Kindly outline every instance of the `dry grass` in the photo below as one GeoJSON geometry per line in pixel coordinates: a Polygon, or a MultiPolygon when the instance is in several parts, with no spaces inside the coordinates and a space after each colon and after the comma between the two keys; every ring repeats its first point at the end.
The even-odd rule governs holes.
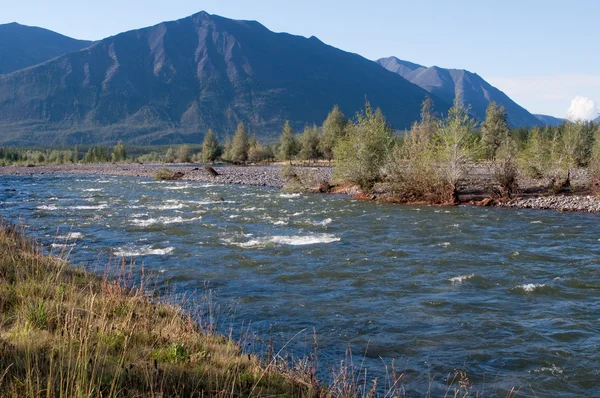
{"type": "Polygon", "coordinates": [[[150,299],[143,293],[146,287],[128,288],[124,279],[112,280],[99,278],[79,269],[72,268],[67,262],[48,256],[41,251],[38,245],[27,240],[18,228],[2,225],[0,229],[0,397],[76,397],[255,396],[308,396],[317,395],[310,374],[276,365],[276,360],[264,365],[256,355],[243,353],[241,347],[229,339],[205,331],[179,308],[150,299]]]}

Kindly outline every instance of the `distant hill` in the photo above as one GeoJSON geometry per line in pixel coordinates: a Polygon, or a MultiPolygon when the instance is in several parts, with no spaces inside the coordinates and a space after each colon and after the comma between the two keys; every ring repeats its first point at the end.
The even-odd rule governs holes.
{"type": "MultiPolygon", "coordinates": [[[[243,121],[262,139],[277,139],[285,120],[290,120],[294,128],[301,129],[306,124],[321,123],[334,105],[338,104],[346,115],[352,116],[363,107],[366,97],[374,107],[380,107],[395,129],[407,128],[418,117],[421,103],[428,92],[361,56],[330,47],[314,37],[308,38],[270,31],[258,22],[232,20],[201,12],[190,17],[120,34],[95,43],[86,49],[70,53],[40,65],[0,77],[0,144],[69,144],[110,143],[120,139],[137,144],[199,143],[208,128],[214,128],[221,137],[233,132],[238,122],[243,121]]],[[[435,97],[439,110],[447,110],[449,106],[444,100],[435,97]]]]}
{"type": "Polygon", "coordinates": [[[381,58],[377,62],[385,68],[402,76],[413,83],[418,85],[434,95],[438,96],[446,102],[452,103],[455,97],[458,97],[462,104],[471,106],[471,114],[480,120],[484,120],[487,106],[491,102],[495,102],[506,109],[511,127],[533,126],[539,124],[539,120],[533,115],[510,99],[506,94],[491,85],[478,75],[469,71],[456,69],[446,69],[435,66],[428,67],[401,60],[395,57],[381,58]]]}
{"type": "Polygon", "coordinates": [[[600,123],[600,116],[592,121],[595,123],[600,123]]]}
{"type": "Polygon", "coordinates": [[[558,126],[562,125],[565,121],[565,119],[555,117],[546,115],[535,114],[534,116],[539,120],[540,120],[542,126],[558,126]]]}
{"type": "Polygon", "coordinates": [[[37,27],[24,26],[17,23],[0,24],[0,74],[6,74],[21,69],[36,65],[69,52],[76,51],[89,46],[93,42],[74,39],[64,36],[52,31],[37,27]]]}

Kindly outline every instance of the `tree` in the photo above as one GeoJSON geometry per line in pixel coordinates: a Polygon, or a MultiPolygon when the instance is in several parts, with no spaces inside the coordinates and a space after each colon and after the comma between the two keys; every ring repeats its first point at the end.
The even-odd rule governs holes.
{"type": "Polygon", "coordinates": [[[189,145],[185,144],[183,145],[182,145],[177,149],[176,156],[177,161],[181,163],[190,163],[192,160],[192,153],[190,148],[189,145]]]}
{"type": "Polygon", "coordinates": [[[346,182],[356,184],[365,192],[370,192],[375,184],[381,180],[383,167],[387,162],[394,145],[394,137],[391,129],[388,125],[380,109],[374,111],[366,101],[364,112],[357,114],[357,120],[349,125],[346,136],[339,141],[334,150],[336,165],[334,172],[336,179],[346,182]]]}
{"type": "Polygon", "coordinates": [[[438,165],[434,142],[439,121],[433,113],[433,102],[428,96],[423,102],[421,112],[421,120],[414,123],[411,129],[405,135],[402,146],[396,145],[386,169],[387,180],[390,184],[391,192],[395,200],[402,202],[413,202],[426,201],[430,203],[441,203],[447,200],[445,181],[442,171],[438,165]]]}
{"type": "Polygon", "coordinates": [[[223,151],[221,156],[222,160],[226,161],[227,162],[232,162],[232,144],[231,139],[228,135],[225,140],[223,147],[223,151]]]}
{"type": "Polygon", "coordinates": [[[236,131],[234,135],[231,147],[231,161],[237,164],[243,163],[247,161],[248,157],[248,151],[249,147],[248,134],[247,130],[243,122],[240,122],[237,127],[236,131]]]}
{"type": "Polygon", "coordinates": [[[286,121],[283,128],[280,139],[279,156],[282,161],[287,161],[291,162],[294,157],[298,152],[298,146],[294,131],[290,125],[289,121],[286,121]]]}
{"type": "Polygon", "coordinates": [[[481,142],[485,157],[489,159],[494,159],[498,148],[506,141],[510,131],[507,120],[507,114],[503,106],[499,106],[494,102],[490,102],[486,111],[486,118],[484,123],[482,126],[482,135],[481,142]]]}
{"type": "Polygon", "coordinates": [[[314,123],[312,127],[306,126],[303,134],[301,138],[301,143],[300,158],[304,160],[314,160],[320,157],[320,153],[319,148],[320,144],[318,128],[314,123]]]}
{"type": "Polygon", "coordinates": [[[592,147],[592,151],[588,169],[590,176],[592,186],[596,189],[600,188],[600,124],[596,124],[598,125],[592,126],[594,129],[594,143],[592,147]]]}
{"type": "Polygon", "coordinates": [[[170,147],[165,154],[164,158],[164,162],[167,163],[174,163],[176,160],[176,155],[174,149],[170,147]]]}
{"type": "Polygon", "coordinates": [[[120,139],[113,149],[111,157],[113,162],[121,162],[126,160],[127,156],[125,145],[120,139]]]}
{"type": "Polygon", "coordinates": [[[436,155],[440,162],[440,166],[444,176],[448,189],[448,200],[454,203],[458,203],[458,183],[465,175],[468,162],[472,160],[474,152],[473,138],[476,127],[476,123],[469,115],[466,109],[455,99],[454,104],[450,109],[448,114],[439,124],[435,139],[436,150],[436,155]]]}
{"type": "Polygon", "coordinates": [[[202,146],[201,154],[201,158],[202,162],[206,164],[210,163],[212,164],[217,159],[219,150],[219,146],[218,141],[212,129],[209,129],[205,135],[202,146]]]}
{"type": "Polygon", "coordinates": [[[322,126],[322,135],[320,144],[320,148],[324,156],[328,161],[332,160],[334,153],[334,148],[339,140],[344,137],[348,121],[337,105],[335,105],[328,115],[322,126]]]}
{"type": "Polygon", "coordinates": [[[581,121],[572,122],[568,121],[561,126],[561,141],[565,164],[568,169],[581,167],[587,165],[591,157],[593,142],[593,126],[590,126],[587,122],[581,121]]]}

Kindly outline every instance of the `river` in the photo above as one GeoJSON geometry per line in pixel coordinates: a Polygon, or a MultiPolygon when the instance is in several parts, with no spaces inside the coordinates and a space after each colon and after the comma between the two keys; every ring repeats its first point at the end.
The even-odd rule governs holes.
{"type": "MultiPolygon", "coordinates": [[[[245,333],[267,340],[272,332],[278,348],[289,341],[286,347],[297,358],[313,352],[313,329],[316,333],[321,377],[328,380],[331,367],[346,359],[351,348],[353,362],[364,378],[378,378],[381,389],[392,364],[403,373],[407,396],[443,395],[456,369],[464,370],[473,389],[487,396],[506,396],[513,387],[520,396],[596,396],[600,395],[600,221],[599,215],[468,207],[399,206],[352,200],[343,196],[311,194],[287,194],[268,188],[184,182],[157,182],[147,179],[99,176],[36,175],[28,176],[3,176],[0,180],[0,214],[11,221],[28,225],[27,231],[55,253],[68,250],[73,264],[84,263],[100,273],[104,265],[124,256],[135,261],[135,276],[151,273],[159,287],[190,297],[209,288],[220,314],[220,328],[229,327],[238,338],[245,333]]],[[[252,338],[248,343],[257,349],[261,345],[252,338]]]]}

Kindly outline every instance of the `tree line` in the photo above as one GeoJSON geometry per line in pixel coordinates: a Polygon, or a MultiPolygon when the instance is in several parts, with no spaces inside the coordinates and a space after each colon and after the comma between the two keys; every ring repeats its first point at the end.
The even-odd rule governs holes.
{"type": "Polygon", "coordinates": [[[421,118],[400,138],[396,137],[379,110],[373,111],[368,103],[355,121],[349,124],[333,150],[336,163],[334,176],[340,181],[359,185],[364,192],[372,192],[377,183],[384,183],[394,200],[404,202],[425,201],[431,203],[456,203],[460,186],[471,167],[486,167],[492,180],[491,188],[498,197],[510,197],[519,189],[517,177],[521,175],[548,180],[550,189],[557,194],[570,186],[570,173],[572,169],[587,168],[593,182],[600,181],[600,125],[582,121],[567,121],[559,127],[534,127],[530,129],[510,129],[507,121],[508,116],[504,108],[494,103],[488,105],[485,122],[480,124],[468,114],[469,109],[456,101],[445,116],[434,115],[432,99],[427,98],[422,105],[421,118]]]}
{"type": "Polygon", "coordinates": [[[322,161],[334,162],[334,177],[338,182],[358,185],[366,193],[372,192],[377,183],[385,183],[396,199],[402,201],[452,202],[457,200],[459,186],[473,163],[485,164],[489,168],[497,195],[508,197],[518,190],[517,176],[523,174],[536,178],[545,178],[551,182],[551,189],[558,191],[568,185],[569,170],[586,167],[597,182],[600,173],[600,126],[590,122],[566,122],[559,127],[510,129],[505,109],[492,102],[488,105],[485,121],[480,123],[470,116],[469,109],[456,101],[446,115],[435,115],[433,101],[428,97],[422,104],[420,120],[402,134],[393,131],[380,109],[373,109],[369,103],[352,119],[347,118],[338,107],[334,106],[321,126],[307,125],[301,133],[295,132],[289,121],[284,122],[278,143],[260,143],[241,121],[232,137],[227,137],[222,144],[213,130],[208,130],[200,147],[185,145],[133,156],[121,140],[114,147],[92,146],[81,154],[78,147],[66,150],[47,149],[43,150],[0,148],[0,164],[44,164],[122,162],[141,162],[178,163],[199,162],[210,164],[219,161],[235,164],[305,161],[309,162],[322,161]]]}

